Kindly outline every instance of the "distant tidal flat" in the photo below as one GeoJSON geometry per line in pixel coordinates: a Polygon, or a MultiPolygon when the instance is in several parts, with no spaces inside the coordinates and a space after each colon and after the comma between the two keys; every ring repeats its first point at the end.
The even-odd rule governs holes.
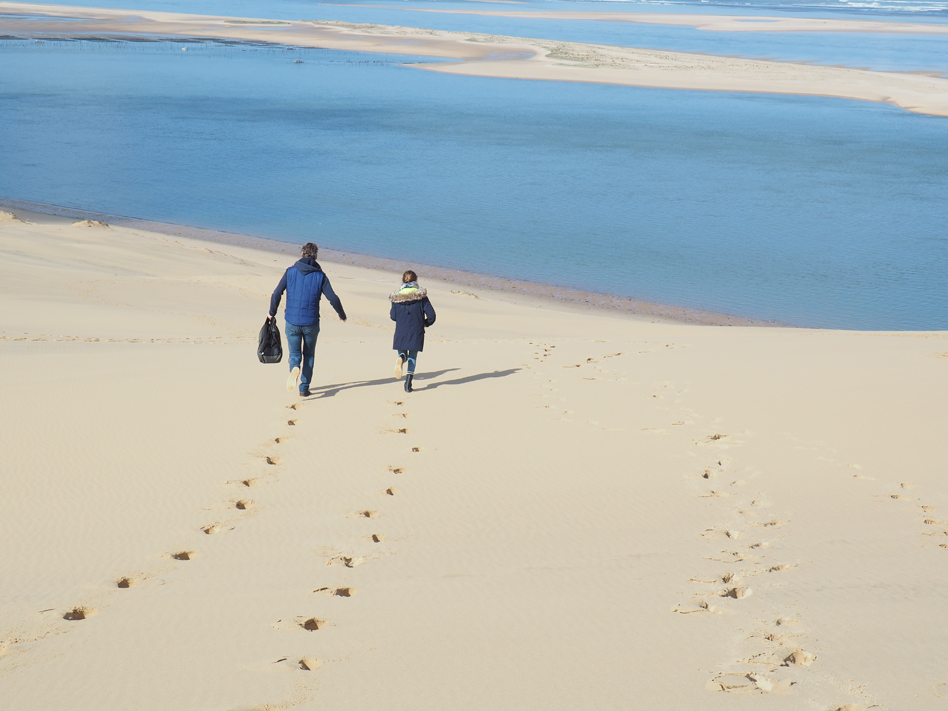
{"type": "Polygon", "coordinates": [[[915,115],[890,106],[832,99],[681,91],[450,76],[404,68],[405,57],[197,42],[153,42],[26,42],[0,41],[0,125],[4,125],[0,197],[295,242],[314,240],[326,248],[700,310],[801,326],[896,330],[948,329],[948,235],[948,120],[915,115]]]}

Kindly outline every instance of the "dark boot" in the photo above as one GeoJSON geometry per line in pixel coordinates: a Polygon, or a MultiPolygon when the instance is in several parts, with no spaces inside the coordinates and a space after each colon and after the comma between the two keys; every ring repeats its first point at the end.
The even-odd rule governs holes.
{"type": "Polygon", "coordinates": [[[405,391],[409,393],[413,391],[412,384],[413,374],[407,374],[405,379],[404,386],[405,391]]]}

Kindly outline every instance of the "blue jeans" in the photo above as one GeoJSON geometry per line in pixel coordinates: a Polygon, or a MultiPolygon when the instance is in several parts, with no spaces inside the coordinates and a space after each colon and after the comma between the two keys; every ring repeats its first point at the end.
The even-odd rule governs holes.
{"type": "Polygon", "coordinates": [[[301,375],[298,388],[301,393],[308,391],[312,377],[316,345],[319,332],[319,323],[305,326],[298,326],[287,322],[285,330],[289,355],[289,364],[290,370],[297,367],[301,367],[301,375]]]}
{"type": "Polygon", "coordinates": [[[399,352],[399,356],[403,358],[407,363],[407,374],[414,374],[415,370],[418,351],[416,350],[403,350],[399,352]]]}

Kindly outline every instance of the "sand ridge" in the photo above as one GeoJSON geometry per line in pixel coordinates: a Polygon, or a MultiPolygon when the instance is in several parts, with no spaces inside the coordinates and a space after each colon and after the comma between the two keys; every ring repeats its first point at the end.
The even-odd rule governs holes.
{"type": "Polygon", "coordinates": [[[460,61],[409,65],[425,70],[473,76],[558,81],[572,81],[659,88],[720,91],[736,91],[834,97],[889,103],[917,113],[948,116],[948,79],[921,73],[889,72],[664,51],[384,25],[320,21],[279,21],[138,11],[0,2],[0,12],[30,14],[31,19],[0,15],[0,32],[13,37],[65,36],[84,37],[139,35],[237,40],[286,45],[454,59],[460,61]],[[76,18],[65,27],[60,22],[37,19],[42,15],[76,18]],[[400,41],[411,37],[410,45],[400,41]]]}

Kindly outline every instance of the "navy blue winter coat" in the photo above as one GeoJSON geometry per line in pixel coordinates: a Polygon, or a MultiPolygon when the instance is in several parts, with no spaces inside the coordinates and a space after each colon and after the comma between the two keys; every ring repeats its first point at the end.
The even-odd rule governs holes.
{"type": "Polygon", "coordinates": [[[435,323],[436,314],[434,309],[427,297],[426,289],[422,288],[413,291],[401,291],[393,293],[390,297],[391,302],[390,317],[396,324],[393,346],[396,351],[409,350],[422,351],[424,346],[425,328],[435,323]]]}
{"type": "Polygon", "coordinates": [[[318,263],[313,258],[302,258],[286,271],[276,289],[271,296],[270,315],[275,316],[279,307],[283,292],[287,291],[287,300],[285,316],[287,323],[298,326],[319,324],[319,305],[320,297],[325,295],[341,320],[346,320],[346,315],[340,300],[333,290],[328,278],[322,271],[318,263]]]}

